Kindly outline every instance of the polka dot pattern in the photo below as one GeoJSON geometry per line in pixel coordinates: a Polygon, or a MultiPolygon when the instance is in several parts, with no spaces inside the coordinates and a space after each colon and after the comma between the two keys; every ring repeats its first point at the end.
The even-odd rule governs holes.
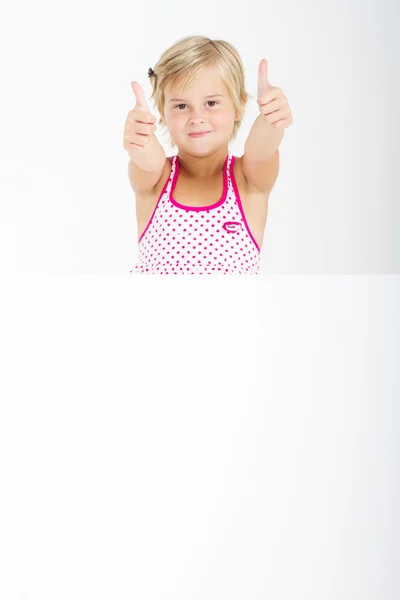
{"type": "Polygon", "coordinates": [[[138,259],[130,273],[141,274],[259,274],[260,249],[249,229],[240,198],[233,171],[233,166],[236,159],[229,150],[223,169],[223,192],[219,201],[212,205],[197,207],[186,206],[175,201],[173,195],[180,169],[179,159],[177,155],[172,157],[170,174],[147,226],[139,239],[138,259]]]}

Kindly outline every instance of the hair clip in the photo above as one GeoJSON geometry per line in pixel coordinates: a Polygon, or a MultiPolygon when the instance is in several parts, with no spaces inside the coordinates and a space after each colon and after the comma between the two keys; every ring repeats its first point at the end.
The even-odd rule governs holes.
{"type": "Polygon", "coordinates": [[[154,76],[155,74],[152,68],[149,68],[148,73],[148,77],[154,76]]]}

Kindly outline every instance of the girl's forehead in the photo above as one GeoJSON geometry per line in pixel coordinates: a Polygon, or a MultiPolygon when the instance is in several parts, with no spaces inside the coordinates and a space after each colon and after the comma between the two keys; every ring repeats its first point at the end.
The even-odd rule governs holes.
{"type": "Polygon", "coordinates": [[[182,97],[182,94],[197,96],[203,96],[214,94],[221,94],[226,95],[227,89],[224,82],[219,74],[214,72],[203,72],[189,87],[183,88],[185,80],[183,79],[173,84],[168,84],[165,89],[165,93],[167,97],[182,97]]]}
{"type": "MultiPolygon", "coordinates": [[[[198,86],[207,85],[211,83],[218,83],[222,84],[224,83],[218,70],[214,67],[207,66],[209,67],[203,67],[201,71],[197,73],[194,80],[191,85],[189,89],[194,88],[198,86]]],[[[174,86],[170,83],[167,87],[171,88],[175,91],[182,89],[186,79],[189,77],[185,74],[176,81],[175,80],[174,86]]]]}

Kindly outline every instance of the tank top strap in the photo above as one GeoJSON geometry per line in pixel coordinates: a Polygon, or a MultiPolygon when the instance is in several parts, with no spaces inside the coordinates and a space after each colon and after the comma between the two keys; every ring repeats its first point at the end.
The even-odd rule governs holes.
{"type": "Polygon", "coordinates": [[[232,187],[232,181],[233,167],[235,160],[235,158],[230,151],[228,151],[228,155],[226,163],[226,175],[228,186],[232,187]]]}
{"type": "Polygon", "coordinates": [[[166,191],[169,195],[171,191],[175,186],[178,173],[179,169],[178,162],[178,157],[179,156],[175,155],[171,158],[170,162],[171,164],[171,169],[168,181],[166,187],[166,191]]]}

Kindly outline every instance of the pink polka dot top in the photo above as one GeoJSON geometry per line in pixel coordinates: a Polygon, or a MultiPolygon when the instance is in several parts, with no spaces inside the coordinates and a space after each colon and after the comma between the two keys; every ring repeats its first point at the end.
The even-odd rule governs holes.
{"type": "Polygon", "coordinates": [[[214,204],[200,207],[192,207],[176,202],[173,195],[180,169],[180,163],[177,155],[171,157],[171,171],[147,226],[140,237],[138,244],[138,259],[130,273],[145,274],[259,274],[260,249],[249,228],[243,209],[233,171],[233,166],[236,160],[229,150],[223,169],[223,192],[219,201],[214,204]]]}

